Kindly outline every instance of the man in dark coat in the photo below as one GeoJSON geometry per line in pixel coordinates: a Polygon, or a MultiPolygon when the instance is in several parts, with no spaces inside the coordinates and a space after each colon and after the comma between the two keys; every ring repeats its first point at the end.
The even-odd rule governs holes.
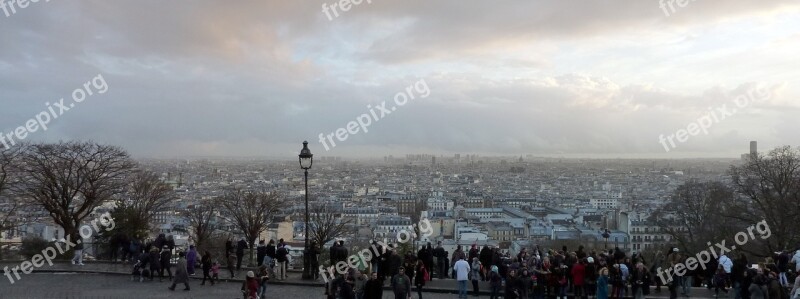
{"type": "Polygon", "coordinates": [[[159,275],[161,282],[164,276],[164,271],[166,271],[170,280],[172,280],[173,277],[171,269],[171,258],[172,254],[168,246],[166,244],[162,250],[160,256],[160,266],[159,275]]]}
{"type": "Polygon", "coordinates": [[[177,262],[175,274],[172,286],[168,288],[173,291],[178,283],[183,283],[185,286],[185,291],[191,290],[188,283],[189,277],[187,269],[187,262],[185,258],[185,252],[179,252],[179,258],[177,262]]]}
{"type": "Polygon", "coordinates": [[[244,238],[241,238],[238,242],[236,248],[237,266],[236,271],[241,270],[241,266],[245,249],[249,249],[249,247],[247,241],[246,242],[244,238]]]}
{"type": "Polygon", "coordinates": [[[442,246],[441,241],[437,242],[437,247],[434,251],[434,255],[437,259],[437,271],[439,279],[444,279],[449,265],[447,265],[446,259],[447,253],[442,246]]]}
{"type": "Polygon", "coordinates": [[[260,240],[256,251],[257,255],[256,262],[256,266],[259,266],[263,264],[264,260],[264,258],[266,255],[267,248],[265,243],[264,240],[260,240]]]}
{"type": "Polygon", "coordinates": [[[376,272],[373,272],[370,280],[366,282],[364,289],[364,299],[381,299],[383,292],[383,281],[380,280],[376,272]]]}
{"type": "MultiPolygon", "coordinates": [[[[418,252],[417,257],[418,259],[423,261],[423,265],[424,264],[426,269],[432,269],[429,264],[429,260],[432,261],[432,256],[433,254],[432,249],[430,243],[428,243],[427,246],[423,246],[418,252]]],[[[413,267],[410,269],[414,269],[413,267]]]]}

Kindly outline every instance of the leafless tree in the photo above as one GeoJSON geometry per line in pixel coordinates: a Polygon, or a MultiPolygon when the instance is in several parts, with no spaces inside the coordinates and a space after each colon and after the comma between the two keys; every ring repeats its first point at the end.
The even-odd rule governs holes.
{"type": "Polygon", "coordinates": [[[765,221],[772,235],[762,240],[754,240],[762,244],[759,248],[750,249],[751,253],[761,256],[771,256],[773,252],[786,249],[792,250],[800,241],[800,230],[796,229],[797,220],[800,215],[800,149],[793,149],[787,146],[774,149],[766,155],[758,154],[750,157],[748,161],[740,166],[732,166],[729,172],[736,192],[742,196],[745,200],[734,200],[730,201],[732,213],[728,216],[749,225],[765,221]]]}
{"type": "Polygon", "coordinates": [[[44,208],[50,215],[55,223],[64,229],[65,235],[75,239],[79,237],[78,230],[82,221],[89,216],[97,206],[123,192],[124,180],[134,166],[128,154],[121,148],[89,142],[62,142],[55,144],[35,144],[27,146],[21,157],[23,173],[19,190],[21,195],[44,208]]]}
{"type": "Polygon", "coordinates": [[[252,262],[253,251],[256,241],[262,232],[266,231],[271,221],[272,217],[284,204],[279,194],[274,192],[249,191],[235,190],[227,193],[219,198],[221,205],[222,211],[225,215],[230,217],[237,228],[241,230],[245,238],[249,245],[249,257],[252,262]]]}
{"type": "Polygon", "coordinates": [[[735,233],[733,220],[726,217],[726,203],[734,197],[733,190],[720,182],[704,182],[690,181],[680,186],[676,189],[667,203],[661,207],[651,216],[654,221],[676,244],[672,244],[687,252],[697,252],[706,248],[706,242],[716,242],[727,236],[732,237],[735,233]]]}
{"type": "Polygon", "coordinates": [[[131,232],[146,231],[152,223],[153,216],[164,209],[176,196],[172,188],[168,185],[160,180],[158,176],[151,172],[138,169],[131,174],[125,193],[117,201],[117,210],[123,212],[127,221],[121,225],[131,232]]]}
{"type": "Polygon", "coordinates": [[[25,146],[21,145],[16,147],[8,148],[3,147],[0,151],[0,232],[13,228],[19,224],[16,220],[16,212],[23,205],[13,192],[13,186],[19,181],[19,156],[25,146]]]}
{"type": "Polygon", "coordinates": [[[202,252],[201,249],[209,249],[205,247],[210,244],[210,238],[217,229],[217,224],[214,218],[217,212],[217,210],[213,204],[207,203],[204,203],[194,206],[185,211],[184,217],[188,220],[190,227],[190,232],[198,251],[202,252]]]}
{"type": "Polygon", "coordinates": [[[316,203],[309,206],[309,227],[310,239],[321,247],[328,242],[352,232],[350,226],[352,219],[346,219],[334,211],[327,205],[323,203],[316,203]]]}

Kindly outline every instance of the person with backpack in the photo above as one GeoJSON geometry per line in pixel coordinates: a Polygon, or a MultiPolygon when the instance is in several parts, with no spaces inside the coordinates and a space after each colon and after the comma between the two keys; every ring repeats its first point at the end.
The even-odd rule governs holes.
{"type": "Polygon", "coordinates": [[[490,295],[490,299],[499,299],[499,291],[502,286],[502,277],[500,276],[498,267],[495,265],[493,265],[489,274],[489,278],[490,290],[491,290],[490,295]]]}
{"type": "Polygon", "coordinates": [[[287,272],[286,274],[288,258],[287,260],[288,251],[284,245],[280,245],[276,252],[276,275],[278,280],[281,281],[285,280],[287,277],[287,272]]]}
{"type": "Polygon", "coordinates": [[[427,269],[425,267],[423,260],[418,260],[415,268],[414,283],[417,289],[417,294],[418,292],[419,299],[422,299],[422,291],[425,284],[425,281],[429,278],[427,269]]]}

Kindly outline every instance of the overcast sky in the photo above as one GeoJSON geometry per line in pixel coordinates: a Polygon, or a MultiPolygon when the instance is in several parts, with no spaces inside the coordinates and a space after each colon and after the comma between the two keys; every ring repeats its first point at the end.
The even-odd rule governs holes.
{"type": "Polygon", "coordinates": [[[760,149],[784,145],[800,146],[800,4],[797,0],[691,1],[686,7],[662,8],[657,0],[611,1],[423,1],[367,0],[329,19],[321,7],[334,1],[57,1],[32,3],[7,16],[0,10],[0,132],[8,134],[61,98],[70,104],[72,91],[101,73],[109,91],[92,95],[48,124],[48,130],[29,133],[26,141],[90,140],[122,146],[136,157],[225,156],[296,156],[303,140],[309,140],[312,152],[320,156],[383,156],[409,153],[621,157],[736,157],[747,150],[749,140],[758,140],[760,149]],[[395,95],[421,79],[428,85],[429,97],[416,97],[362,131],[326,151],[318,134],[331,134],[384,101],[391,104],[395,95]],[[769,92],[769,98],[755,101],[714,123],[709,129],[666,151],[658,136],[674,134],[720,106],[735,107],[732,100],[758,86],[769,92]]]}

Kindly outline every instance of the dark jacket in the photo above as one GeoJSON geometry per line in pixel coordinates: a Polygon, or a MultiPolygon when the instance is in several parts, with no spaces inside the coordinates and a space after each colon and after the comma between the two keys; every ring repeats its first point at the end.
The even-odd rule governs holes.
{"type": "Polygon", "coordinates": [[[276,252],[276,258],[277,262],[285,262],[289,261],[287,260],[288,250],[284,247],[280,247],[282,248],[278,248],[276,252]]]}
{"type": "Polygon", "coordinates": [[[244,250],[249,248],[248,244],[245,240],[241,240],[237,242],[236,255],[239,256],[243,256],[244,254],[244,250]]]}
{"type": "Polygon", "coordinates": [[[391,285],[392,289],[395,294],[411,294],[411,280],[407,275],[403,274],[404,275],[397,274],[392,277],[391,281],[391,285]]]}
{"type": "Polygon", "coordinates": [[[153,252],[151,251],[148,258],[148,261],[150,265],[151,270],[154,269],[159,269],[160,267],[160,254],[157,252],[153,252]]]}
{"type": "Polygon", "coordinates": [[[274,259],[275,257],[276,259],[276,246],[272,244],[270,244],[266,246],[266,256],[268,256],[274,259]]]}
{"type": "Polygon", "coordinates": [[[383,284],[381,280],[377,279],[369,279],[366,283],[364,290],[364,299],[381,299],[383,292],[383,287],[382,289],[383,284]]]}
{"type": "Polygon", "coordinates": [[[267,247],[263,245],[258,245],[257,248],[256,253],[257,251],[257,259],[256,263],[259,265],[262,264],[267,251],[267,247]]]}
{"type": "Polygon", "coordinates": [[[424,275],[427,271],[424,266],[417,266],[415,270],[416,270],[414,277],[414,285],[417,286],[424,286],[425,284],[425,280],[424,275]]]}
{"type": "Polygon", "coordinates": [[[171,252],[167,250],[168,251],[162,251],[160,255],[160,260],[161,268],[165,268],[165,269],[170,267],[170,263],[171,257],[172,256],[171,252]]]}

